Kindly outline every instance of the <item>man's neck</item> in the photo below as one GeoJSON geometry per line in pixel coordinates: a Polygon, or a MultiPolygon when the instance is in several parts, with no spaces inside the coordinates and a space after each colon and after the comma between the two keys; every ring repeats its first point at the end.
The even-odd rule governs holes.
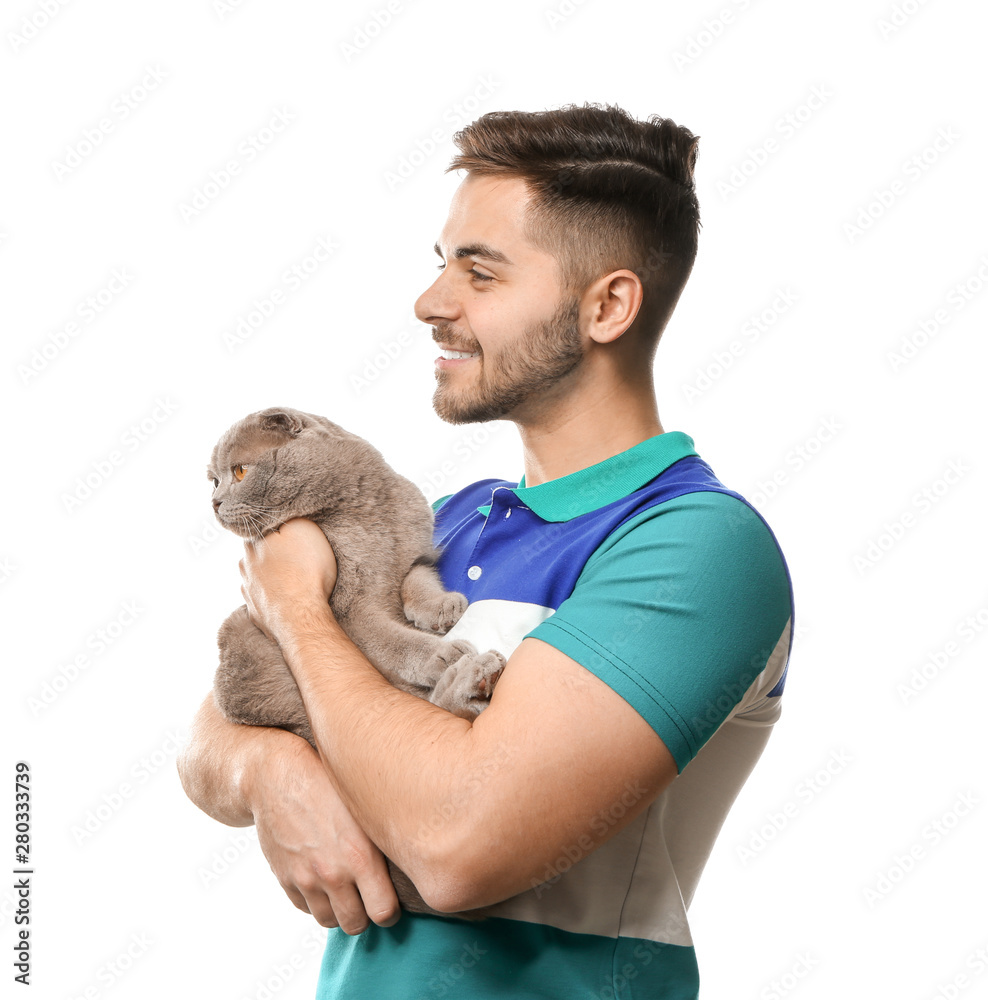
{"type": "Polygon", "coordinates": [[[620,386],[607,394],[595,394],[592,399],[572,397],[531,419],[514,419],[521,436],[524,455],[525,486],[534,486],[572,473],[596,464],[631,448],[649,438],[665,432],[660,422],[654,394],[649,383],[648,388],[620,386]]]}

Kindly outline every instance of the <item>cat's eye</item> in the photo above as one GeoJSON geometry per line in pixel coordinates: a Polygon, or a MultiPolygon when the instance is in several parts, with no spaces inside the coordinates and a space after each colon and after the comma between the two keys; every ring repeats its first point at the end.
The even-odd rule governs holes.
{"type": "Polygon", "coordinates": [[[238,482],[243,480],[244,476],[245,476],[247,467],[243,465],[235,465],[232,470],[234,477],[238,482]]]}
{"type": "Polygon", "coordinates": [[[212,478],[211,480],[214,489],[218,488],[219,484],[219,480],[216,478],[212,478]]]}

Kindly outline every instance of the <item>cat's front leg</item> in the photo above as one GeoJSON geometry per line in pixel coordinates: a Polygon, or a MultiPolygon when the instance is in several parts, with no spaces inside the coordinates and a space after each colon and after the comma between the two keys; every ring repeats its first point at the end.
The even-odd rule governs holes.
{"type": "Polygon", "coordinates": [[[401,689],[426,698],[449,667],[463,656],[477,653],[475,647],[463,639],[447,639],[436,634],[416,629],[408,621],[400,621],[371,609],[363,609],[363,614],[353,614],[343,626],[352,640],[370,661],[392,684],[401,689]]]}
{"type": "Polygon", "coordinates": [[[467,598],[458,592],[446,591],[435,567],[427,564],[415,564],[402,581],[401,596],[405,616],[416,628],[444,635],[461,617],[467,606],[467,598]]]}

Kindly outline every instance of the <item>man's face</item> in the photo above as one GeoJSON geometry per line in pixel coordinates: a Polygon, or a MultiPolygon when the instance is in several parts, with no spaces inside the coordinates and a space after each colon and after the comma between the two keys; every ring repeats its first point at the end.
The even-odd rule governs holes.
{"type": "Polygon", "coordinates": [[[522,179],[468,174],[454,195],[447,221],[435,249],[442,259],[442,273],[415,303],[416,317],[434,327],[433,338],[442,350],[436,361],[437,385],[433,401],[438,416],[451,423],[477,422],[530,414],[547,405],[583,359],[578,300],[564,291],[557,261],[525,239],[525,206],[530,194],[522,179]]]}

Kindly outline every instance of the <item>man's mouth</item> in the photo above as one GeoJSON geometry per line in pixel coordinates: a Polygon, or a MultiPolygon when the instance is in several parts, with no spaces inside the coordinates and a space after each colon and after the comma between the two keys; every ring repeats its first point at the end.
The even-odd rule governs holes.
{"type": "Polygon", "coordinates": [[[480,356],[480,352],[470,352],[440,349],[440,358],[447,360],[455,360],[473,358],[480,356]]]}

